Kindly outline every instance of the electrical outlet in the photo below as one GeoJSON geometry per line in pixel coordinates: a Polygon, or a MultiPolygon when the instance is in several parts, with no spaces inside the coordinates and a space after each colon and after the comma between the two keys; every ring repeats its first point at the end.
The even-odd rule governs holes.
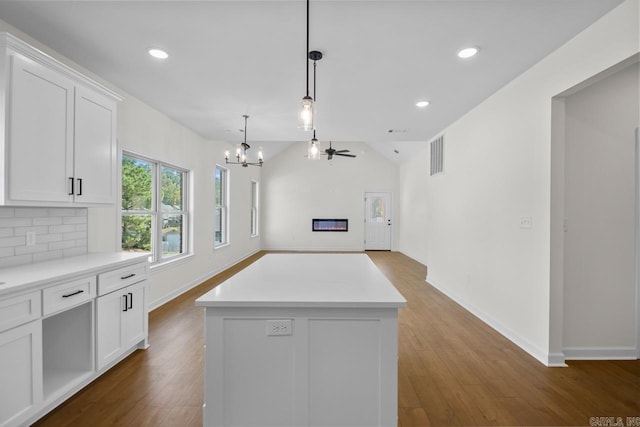
{"type": "Polygon", "coordinates": [[[36,232],[34,231],[27,231],[26,234],[26,246],[34,246],[36,243],[36,232]]]}
{"type": "Polygon", "coordinates": [[[530,216],[521,216],[519,222],[520,228],[527,229],[533,228],[532,227],[532,217],[530,216]]]}
{"type": "Polygon", "coordinates": [[[283,319],[281,320],[267,320],[267,336],[275,336],[292,335],[292,319],[283,319]]]}

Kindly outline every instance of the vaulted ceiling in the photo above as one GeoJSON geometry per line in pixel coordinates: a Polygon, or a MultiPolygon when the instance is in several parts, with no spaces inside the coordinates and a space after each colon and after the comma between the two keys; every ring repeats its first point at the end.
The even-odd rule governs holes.
{"type": "MultiPolygon", "coordinates": [[[[400,162],[455,120],[623,1],[619,0],[390,0],[386,1],[312,0],[310,6],[310,49],[322,51],[324,58],[317,63],[317,128],[320,141],[364,141],[394,161],[400,162]],[[466,45],[480,47],[478,56],[462,61],[455,53],[466,45]],[[421,109],[415,106],[418,100],[429,100],[430,106],[421,109]]],[[[250,115],[247,136],[252,145],[263,145],[267,159],[292,142],[310,140],[310,134],[297,129],[297,116],[301,99],[305,95],[306,7],[305,0],[215,1],[4,1],[0,1],[0,18],[209,139],[234,142],[242,140],[243,114],[250,115]],[[147,55],[148,47],[160,47],[170,54],[163,62],[147,55]]]]}

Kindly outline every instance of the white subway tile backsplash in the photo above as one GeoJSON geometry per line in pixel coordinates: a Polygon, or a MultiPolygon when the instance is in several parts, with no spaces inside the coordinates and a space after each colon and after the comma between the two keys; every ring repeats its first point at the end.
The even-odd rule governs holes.
{"type": "Polygon", "coordinates": [[[48,217],[48,208],[30,208],[16,207],[14,213],[14,217],[26,217],[30,218],[41,217],[48,217]]]}
{"type": "Polygon", "coordinates": [[[0,207],[0,268],[32,263],[72,256],[86,254],[88,250],[88,208],[51,208],[17,207],[0,207]],[[26,232],[36,232],[36,245],[26,246],[26,232]]]}
{"type": "Polygon", "coordinates": [[[74,232],[75,230],[75,225],[52,225],[54,226],[49,226],[49,232],[52,233],[61,233],[74,232]]]}
{"type": "Polygon", "coordinates": [[[13,247],[10,247],[6,248],[0,248],[0,258],[15,256],[15,251],[13,247]]]}
{"type": "Polygon", "coordinates": [[[36,226],[60,225],[64,222],[62,217],[39,217],[37,218],[33,218],[33,225],[36,226]]]}
{"type": "Polygon", "coordinates": [[[62,217],[71,216],[76,216],[77,212],[77,209],[73,208],[49,208],[49,216],[58,216],[62,217]],[[54,212],[53,214],[51,213],[54,212]]]}
{"type": "Polygon", "coordinates": [[[46,252],[50,249],[48,244],[35,244],[37,245],[29,246],[19,246],[15,247],[15,254],[18,255],[29,254],[42,252],[46,252]]]}
{"type": "Polygon", "coordinates": [[[27,231],[28,232],[34,232],[38,235],[48,234],[48,227],[46,226],[41,226],[35,227],[31,226],[33,227],[16,227],[12,230],[14,230],[14,235],[17,236],[25,236],[27,231]]]}
{"type": "Polygon", "coordinates": [[[10,237],[0,238],[0,247],[16,247],[21,245],[25,245],[26,241],[25,240],[25,236],[20,236],[16,237],[10,237]]]}
{"type": "Polygon", "coordinates": [[[32,220],[33,219],[29,218],[3,217],[5,218],[0,218],[0,227],[12,227],[27,226],[31,226],[32,224],[32,220]]]}
{"type": "Polygon", "coordinates": [[[36,235],[36,242],[39,243],[45,243],[61,241],[63,237],[63,233],[50,233],[48,234],[40,235],[36,235]]]}
{"type": "Polygon", "coordinates": [[[50,242],[49,245],[49,249],[52,250],[59,250],[71,248],[75,247],[75,241],[64,241],[50,242]]]}
{"type": "Polygon", "coordinates": [[[77,231],[75,232],[63,233],[63,240],[73,240],[86,239],[88,233],[85,231],[77,231]]]}
{"type": "Polygon", "coordinates": [[[85,217],[63,217],[63,224],[86,224],[87,222],[87,218],[85,217]]]}

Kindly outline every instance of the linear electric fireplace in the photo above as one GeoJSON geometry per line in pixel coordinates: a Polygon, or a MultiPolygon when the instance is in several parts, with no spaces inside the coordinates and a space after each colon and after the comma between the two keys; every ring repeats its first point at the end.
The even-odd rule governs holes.
{"type": "Polygon", "coordinates": [[[326,219],[314,218],[312,221],[312,231],[316,232],[348,232],[348,219],[326,219]]]}

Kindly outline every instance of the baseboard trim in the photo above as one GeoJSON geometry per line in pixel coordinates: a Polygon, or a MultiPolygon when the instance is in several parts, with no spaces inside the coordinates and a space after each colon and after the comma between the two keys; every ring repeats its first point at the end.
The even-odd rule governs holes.
{"type": "Polygon", "coordinates": [[[236,264],[261,251],[260,249],[250,252],[224,265],[217,268],[198,278],[191,281],[176,289],[172,292],[152,302],[148,306],[148,310],[152,311],[156,309],[202,283],[236,264]]]}
{"type": "Polygon", "coordinates": [[[414,256],[411,254],[407,252],[403,251],[397,251],[417,262],[425,266],[427,266],[427,264],[426,260],[423,260],[419,258],[421,257],[414,256]]]}
{"type": "Polygon", "coordinates": [[[566,360],[637,360],[637,353],[636,348],[632,346],[618,347],[603,347],[565,347],[563,350],[566,360]]]}
{"type": "Polygon", "coordinates": [[[454,293],[452,290],[440,283],[430,278],[427,282],[492,328],[543,364],[549,367],[559,367],[566,366],[564,363],[564,358],[562,354],[550,354],[540,349],[525,338],[516,333],[493,318],[454,293]]]}

